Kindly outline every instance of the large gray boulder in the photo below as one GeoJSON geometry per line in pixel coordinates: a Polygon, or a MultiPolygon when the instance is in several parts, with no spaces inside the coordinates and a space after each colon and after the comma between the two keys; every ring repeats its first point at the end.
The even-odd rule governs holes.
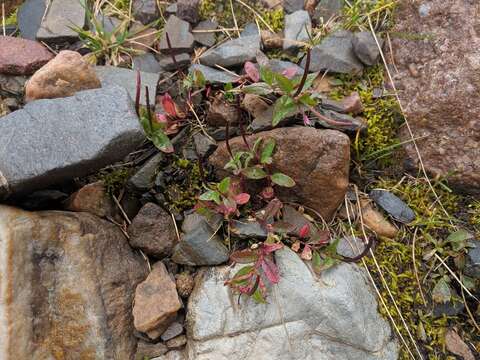
{"type": "Polygon", "coordinates": [[[387,323],[377,312],[377,300],[364,273],[357,265],[345,264],[339,265],[317,277],[298,255],[287,248],[276,253],[277,262],[281,275],[281,280],[276,287],[269,290],[268,304],[255,304],[252,299],[241,298],[239,303],[223,282],[239,268],[218,267],[206,269],[202,274],[189,300],[187,319],[188,329],[187,360],[205,360],[236,359],[277,360],[307,359],[312,360],[391,360],[398,358],[398,346],[391,336],[391,331],[387,323]]]}
{"type": "Polygon", "coordinates": [[[33,360],[56,359],[129,360],[134,358],[137,342],[134,334],[133,317],[131,311],[135,288],[147,275],[146,263],[141,256],[132,252],[125,237],[117,226],[86,213],[52,212],[32,213],[0,205],[0,360],[29,359],[33,360]]]}
{"type": "Polygon", "coordinates": [[[24,109],[16,111],[2,118],[0,122],[0,198],[13,194],[22,194],[77,177],[84,176],[121,159],[136,148],[144,138],[143,131],[136,115],[133,103],[126,90],[119,87],[111,87],[80,92],[70,98],[39,100],[27,104],[24,109]]]}

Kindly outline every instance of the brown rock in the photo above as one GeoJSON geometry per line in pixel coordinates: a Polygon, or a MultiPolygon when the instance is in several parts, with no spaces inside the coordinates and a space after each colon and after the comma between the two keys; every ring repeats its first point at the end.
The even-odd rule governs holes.
{"type": "Polygon", "coordinates": [[[179,295],[183,298],[187,298],[191,293],[193,291],[194,283],[195,285],[192,275],[189,274],[184,272],[179,274],[175,276],[176,281],[177,291],[179,295]]]}
{"type": "Polygon", "coordinates": [[[177,238],[173,221],[169,213],[168,213],[159,206],[153,203],[146,203],[141,209],[128,228],[128,232],[130,236],[130,245],[134,248],[139,248],[148,255],[155,257],[160,258],[170,255],[177,242],[177,238]]]}
{"type": "Polygon", "coordinates": [[[112,359],[129,360],[134,357],[137,341],[133,334],[134,330],[131,309],[135,287],[147,275],[145,263],[139,255],[135,255],[130,248],[125,237],[117,226],[86,213],[61,212],[57,211],[33,213],[0,205],[0,313],[2,317],[0,324],[0,358],[5,360],[24,359],[112,359]]]}
{"type": "Polygon", "coordinates": [[[28,40],[9,36],[0,36],[0,74],[23,75],[30,75],[53,58],[53,55],[41,44],[35,41],[28,40]]]}
{"type": "Polygon", "coordinates": [[[366,201],[361,201],[362,209],[362,214],[363,222],[370,230],[374,231],[377,235],[382,236],[389,238],[394,238],[398,232],[398,229],[392,225],[389,221],[385,219],[381,213],[374,209],[370,202],[366,201]]]}
{"type": "Polygon", "coordinates": [[[359,94],[355,91],[350,94],[350,95],[346,97],[341,100],[341,105],[344,110],[345,113],[350,113],[354,115],[357,115],[363,112],[363,105],[359,94]]]}
{"type": "Polygon", "coordinates": [[[137,350],[135,358],[135,360],[145,360],[145,358],[150,359],[161,356],[161,355],[165,354],[168,350],[167,346],[162,343],[158,343],[154,344],[152,343],[148,343],[144,341],[139,341],[138,343],[137,350]]]}
{"type": "Polygon", "coordinates": [[[147,332],[154,329],[160,330],[163,327],[163,331],[174,321],[177,311],[183,306],[177,294],[175,283],[166,269],[165,265],[161,262],[157,262],[145,281],[138,285],[135,294],[135,300],[133,309],[134,323],[136,329],[141,332],[147,332]]]}
{"type": "Polygon", "coordinates": [[[184,346],[187,342],[186,336],[185,335],[181,335],[179,336],[167,341],[166,344],[169,349],[178,349],[184,346]]]}
{"type": "MultiPolygon", "coordinates": [[[[480,42],[479,22],[480,10],[478,3],[460,0],[434,0],[427,2],[401,2],[396,17],[393,33],[397,34],[392,40],[394,59],[399,71],[394,80],[398,89],[405,112],[415,138],[424,137],[416,141],[427,171],[434,176],[448,176],[449,183],[460,189],[476,194],[480,193],[480,81],[480,63],[478,59],[478,49],[480,42]],[[415,71],[412,75],[412,67],[415,71]]],[[[413,142],[408,142],[405,146],[408,157],[408,168],[418,167],[418,158],[413,142]]],[[[411,140],[405,127],[402,133],[403,140],[411,140]]]]}
{"type": "Polygon", "coordinates": [[[29,101],[37,99],[69,97],[80,91],[90,89],[100,88],[101,84],[93,68],[82,57],[79,53],[73,51],[65,50],[60,52],[57,56],[45,65],[33,75],[26,85],[26,100],[29,101]]]}
{"type": "Polygon", "coordinates": [[[87,212],[102,217],[113,216],[115,213],[115,206],[112,200],[106,191],[105,184],[101,181],[89,184],[83,187],[75,193],[71,195],[69,199],[67,199],[65,209],[76,212],[87,212]]]}
{"type": "MultiPolygon", "coordinates": [[[[295,127],[293,128],[281,128],[266,132],[262,132],[249,137],[248,142],[253,143],[259,137],[276,139],[277,146],[272,166],[277,170],[290,176],[296,181],[296,187],[285,189],[276,189],[282,201],[294,201],[313,208],[329,221],[338,206],[342,203],[349,181],[350,141],[347,135],[333,130],[320,130],[304,127],[295,127]]],[[[220,175],[226,175],[225,171],[221,170],[229,158],[225,143],[222,143],[210,159],[220,175]]],[[[234,152],[243,149],[243,142],[240,136],[229,141],[234,152]]]]}
{"type": "Polygon", "coordinates": [[[255,118],[259,117],[263,114],[268,110],[270,106],[259,96],[254,94],[246,94],[243,99],[242,104],[243,108],[248,112],[255,118]]]}
{"type": "Polygon", "coordinates": [[[262,42],[265,48],[268,49],[276,49],[283,48],[283,37],[278,34],[272,32],[268,30],[262,30],[261,32],[261,36],[262,42]]]}
{"type": "Polygon", "coordinates": [[[213,100],[208,111],[206,120],[209,125],[218,127],[221,126],[225,126],[228,121],[230,125],[234,125],[238,124],[241,115],[239,110],[233,105],[227,102],[222,98],[224,96],[219,96],[213,100]]]}

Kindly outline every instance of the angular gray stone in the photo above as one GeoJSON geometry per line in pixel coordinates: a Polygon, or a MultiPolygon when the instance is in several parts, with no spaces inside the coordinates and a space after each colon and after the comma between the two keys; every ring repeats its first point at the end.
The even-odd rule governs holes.
{"type": "Polygon", "coordinates": [[[337,253],[345,257],[354,257],[359,255],[363,252],[365,248],[365,244],[360,238],[356,237],[349,236],[341,238],[337,246],[337,253]]]}
{"type": "Polygon", "coordinates": [[[290,14],[300,10],[304,10],[304,6],[305,0],[285,0],[283,1],[283,5],[284,11],[288,14],[290,14]]]}
{"type": "Polygon", "coordinates": [[[240,37],[255,36],[256,36],[260,35],[258,27],[256,23],[249,23],[245,25],[243,30],[240,35],[240,37]]]}
{"type": "MultiPolygon", "coordinates": [[[[361,32],[358,32],[354,34],[352,42],[354,51],[356,56],[360,59],[362,63],[368,66],[371,66],[377,63],[380,55],[380,51],[375,40],[375,39],[370,31],[365,31],[361,32]]],[[[383,44],[383,40],[377,36],[379,42],[380,48],[383,44]]]]}
{"type": "Polygon", "coordinates": [[[355,264],[341,264],[321,274],[320,279],[292,250],[284,249],[276,252],[276,259],[282,277],[275,289],[268,288],[267,304],[258,304],[243,296],[237,306],[237,299],[223,283],[242,266],[233,268],[223,267],[209,268],[199,275],[199,279],[189,300],[187,318],[188,360],[250,359],[263,360],[301,360],[305,359],[324,360],[397,360],[398,348],[388,324],[377,311],[376,297],[364,272],[355,264]]]}
{"type": "MultiPolygon", "coordinates": [[[[95,21],[99,23],[103,28],[104,31],[108,33],[113,33],[122,23],[122,21],[114,17],[110,16],[105,16],[105,15],[101,13],[96,16],[95,21]]],[[[96,30],[94,25],[93,24],[89,24],[92,31],[96,30]]]]}
{"type": "Polygon", "coordinates": [[[191,58],[189,54],[185,53],[183,53],[175,55],[175,63],[170,55],[162,55],[159,59],[159,63],[161,68],[166,71],[173,71],[177,70],[177,66],[180,68],[184,68],[190,65],[191,62],[191,58]]]}
{"type": "Polygon", "coordinates": [[[136,70],[140,70],[141,72],[152,73],[160,73],[162,69],[161,65],[159,63],[155,57],[152,53],[148,53],[140,55],[134,57],[132,61],[132,69],[136,71],[136,70]]]}
{"type": "MultiPolygon", "coordinates": [[[[363,65],[354,54],[352,41],[353,35],[350,31],[340,30],[328,36],[318,45],[313,48],[311,54],[311,62],[309,70],[311,72],[322,71],[327,70],[334,73],[345,73],[352,74],[361,73],[363,70],[363,65]]],[[[301,65],[304,69],[306,60],[305,58],[301,65]]]]}
{"type": "Polygon", "coordinates": [[[317,118],[312,115],[311,118],[312,121],[317,123],[326,128],[334,129],[342,131],[353,132],[360,130],[364,130],[367,128],[367,124],[365,120],[360,117],[353,117],[347,114],[338,113],[338,112],[321,108],[317,111],[329,119],[335,122],[328,122],[320,118],[317,118]]]}
{"type": "Polygon", "coordinates": [[[229,259],[229,254],[228,250],[222,242],[222,240],[218,234],[214,234],[216,229],[212,229],[206,222],[201,222],[194,230],[183,235],[180,242],[175,247],[172,259],[175,263],[193,266],[214,265],[225,263],[229,259]]]}
{"type": "Polygon", "coordinates": [[[415,220],[415,214],[413,211],[405,202],[395,195],[388,191],[379,189],[375,189],[369,193],[369,197],[374,200],[375,203],[388,213],[396,220],[403,223],[409,223],[415,220]]]}
{"type": "Polygon", "coordinates": [[[135,19],[139,21],[143,24],[146,25],[155,21],[159,19],[160,15],[156,0],[133,0],[132,8],[135,19]]]}
{"type": "MultiPolygon", "coordinates": [[[[113,86],[120,86],[126,89],[131,98],[135,100],[136,92],[137,71],[111,66],[96,66],[95,69],[97,75],[101,81],[102,87],[113,86]]],[[[159,80],[159,74],[145,72],[141,72],[141,88],[140,105],[146,105],[145,90],[145,86],[148,86],[151,104],[153,104],[156,92],[156,88],[159,80]]]]}
{"type": "Polygon", "coordinates": [[[219,70],[200,64],[193,64],[189,69],[189,74],[196,70],[201,71],[205,78],[207,82],[213,85],[218,84],[234,83],[239,80],[239,78],[227,72],[219,70]]]}
{"type": "Polygon", "coordinates": [[[155,176],[158,172],[160,163],[163,161],[164,157],[163,153],[159,153],[150,159],[143,165],[140,168],[128,181],[128,185],[134,190],[141,192],[146,192],[150,190],[154,185],[155,180],[155,176]]]}
{"type": "Polygon", "coordinates": [[[286,51],[293,51],[302,46],[302,45],[297,42],[308,42],[309,38],[308,34],[311,32],[311,21],[310,16],[308,12],[304,10],[300,10],[285,16],[285,21],[284,38],[283,49],[286,51]]]}
{"type": "Polygon", "coordinates": [[[26,0],[23,4],[18,11],[17,18],[18,24],[22,38],[32,40],[36,40],[36,36],[41,24],[41,22],[46,6],[46,0],[26,0]]]}
{"type": "Polygon", "coordinates": [[[324,24],[333,17],[341,15],[341,11],[345,5],[345,0],[320,0],[315,10],[313,17],[316,21],[320,22],[322,19],[324,24]]]}
{"type": "Polygon", "coordinates": [[[203,31],[214,30],[218,28],[218,22],[211,20],[204,20],[199,23],[193,30],[193,34],[195,41],[202,45],[209,47],[213,46],[216,42],[215,37],[215,32],[201,32],[203,31]]]}
{"type": "Polygon", "coordinates": [[[214,152],[217,147],[217,145],[215,141],[201,133],[198,133],[194,135],[194,141],[195,147],[198,153],[202,159],[206,158],[214,152]]]}
{"type": "Polygon", "coordinates": [[[137,347],[137,351],[135,356],[135,360],[139,360],[152,359],[152,358],[161,356],[167,352],[168,348],[162,343],[156,343],[156,344],[144,342],[145,341],[139,341],[137,347]]]}
{"type": "Polygon", "coordinates": [[[299,66],[291,62],[277,59],[269,59],[263,52],[259,51],[256,58],[257,62],[260,66],[268,67],[274,72],[282,74],[287,69],[295,68],[296,72],[295,71],[295,76],[303,75],[304,69],[299,66]]]}
{"type": "Polygon", "coordinates": [[[177,321],[175,321],[169,326],[161,336],[162,341],[167,341],[176,337],[182,334],[183,332],[183,325],[177,321]]]}
{"type": "Polygon", "coordinates": [[[200,63],[209,66],[219,65],[223,67],[230,67],[239,65],[243,65],[247,61],[251,61],[255,59],[258,50],[260,50],[261,37],[258,34],[253,36],[248,36],[230,40],[215,48],[213,48],[204,53],[200,58],[200,63]]]}
{"type": "Polygon", "coordinates": [[[166,354],[162,356],[155,358],[150,359],[152,360],[187,360],[183,351],[173,350],[171,351],[170,351],[166,354]]]}
{"type": "Polygon", "coordinates": [[[67,180],[86,175],[121,159],[136,148],[143,140],[144,136],[131,99],[126,91],[118,86],[80,92],[72,97],[58,99],[34,101],[26,105],[24,109],[16,111],[2,118],[0,125],[0,197],[9,193],[25,193],[67,180]]]}
{"type": "Polygon", "coordinates": [[[49,4],[48,10],[44,18],[36,35],[37,40],[52,44],[59,43],[66,41],[73,42],[78,39],[78,34],[71,27],[78,27],[83,28],[86,24],[85,0],[52,0],[49,4]]]}
{"type": "Polygon", "coordinates": [[[181,19],[174,15],[171,15],[167,21],[165,25],[159,46],[160,51],[166,54],[174,53],[175,54],[184,53],[188,53],[192,52],[195,40],[194,37],[190,31],[191,25],[187,22],[181,19]],[[167,32],[170,39],[171,49],[169,48],[166,36],[167,32]]]}
{"type": "Polygon", "coordinates": [[[476,240],[470,242],[470,246],[471,246],[468,250],[466,257],[465,266],[464,271],[465,275],[473,277],[479,279],[480,277],[480,241],[476,240]]]}
{"type": "Polygon", "coordinates": [[[260,222],[254,221],[248,221],[248,219],[242,219],[240,220],[232,220],[230,227],[232,235],[241,239],[249,239],[253,238],[260,239],[265,239],[267,236],[267,232],[265,228],[261,226],[260,222]]]}

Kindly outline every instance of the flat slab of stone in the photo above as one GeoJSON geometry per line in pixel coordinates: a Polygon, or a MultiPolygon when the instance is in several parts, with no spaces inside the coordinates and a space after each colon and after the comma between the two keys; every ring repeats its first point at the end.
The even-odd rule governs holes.
{"type": "Polygon", "coordinates": [[[49,43],[59,43],[67,41],[74,41],[78,39],[78,34],[71,27],[78,27],[83,28],[86,24],[86,6],[84,2],[86,0],[51,0],[50,2],[45,16],[36,35],[37,40],[49,43]]]}
{"type": "Polygon", "coordinates": [[[204,75],[206,81],[211,84],[220,84],[233,83],[239,80],[240,78],[233,75],[225,71],[218,70],[214,68],[205,65],[199,64],[195,64],[189,67],[189,73],[195,72],[193,71],[198,70],[204,75]]]}
{"type": "Polygon", "coordinates": [[[197,284],[189,299],[187,316],[188,360],[252,359],[261,360],[352,360],[397,360],[399,347],[391,337],[391,331],[388,324],[377,311],[377,303],[374,292],[365,274],[356,264],[340,264],[318,276],[296,254],[287,248],[276,252],[276,260],[281,276],[280,282],[275,287],[268,290],[267,304],[257,304],[251,299],[242,296],[239,301],[223,283],[243,266],[209,268],[197,276],[197,284]]]}
{"type": "MultiPolygon", "coordinates": [[[[110,66],[96,66],[95,70],[101,82],[102,87],[113,86],[120,86],[126,89],[132,99],[135,99],[136,93],[137,72],[132,70],[110,66]]],[[[159,74],[140,71],[141,79],[141,88],[140,105],[146,105],[145,90],[146,85],[149,89],[150,101],[153,105],[155,97],[157,84],[159,80],[159,74]]]]}
{"type": "Polygon", "coordinates": [[[136,148],[144,139],[143,131],[136,115],[133,102],[125,89],[118,87],[111,87],[80,92],[72,97],[49,100],[40,100],[29,103],[25,107],[2,118],[0,124],[0,195],[25,193],[80,176],[84,176],[121,159],[136,148]]]}
{"type": "Polygon", "coordinates": [[[247,61],[251,61],[255,59],[260,46],[261,39],[260,35],[252,35],[230,40],[215,48],[213,48],[204,53],[199,59],[201,64],[214,67],[213,66],[217,65],[225,67],[230,67],[239,65],[243,65],[247,61]]]}
{"type": "Polygon", "coordinates": [[[55,56],[49,50],[38,42],[9,36],[0,36],[0,74],[21,75],[31,75],[55,56]]]}
{"type": "Polygon", "coordinates": [[[17,16],[18,24],[22,38],[32,40],[36,40],[36,36],[41,24],[42,18],[46,8],[46,0],[28,0],[23,3],[23,5],[19,8],[17,16]]]}

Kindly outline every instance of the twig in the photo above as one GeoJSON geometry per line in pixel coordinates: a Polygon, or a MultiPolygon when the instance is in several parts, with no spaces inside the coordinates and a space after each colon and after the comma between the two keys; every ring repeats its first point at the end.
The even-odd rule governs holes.
{"type": "Polygon", "coordinates": [[[233,4],[232,0],[230,0],[230,6],[233,19],[236,30],[239,37],[241,37],[241,34],[238,28],[238,25],[233,6],[233,4]]]}
{"type": "Polygon", "coordinates": [[[309,48],[307,49],[306,62],[303,75],[301,81],[298,86],[297,90],[294,95],[293,97],[295,98],[300,95],[304,87],[305,83],[306,82],[310,66],[311,58],[311,49],[309,48]]]}
{"type": "Polygon", "coordinates": [[[117,206],[121,212],[122,215],[127,223],[128,224],[130,225],[131,223],[131,221],[121,205],[119,201],[116,197],[116,196],[112,194],[112,197],[117,206]]]}

